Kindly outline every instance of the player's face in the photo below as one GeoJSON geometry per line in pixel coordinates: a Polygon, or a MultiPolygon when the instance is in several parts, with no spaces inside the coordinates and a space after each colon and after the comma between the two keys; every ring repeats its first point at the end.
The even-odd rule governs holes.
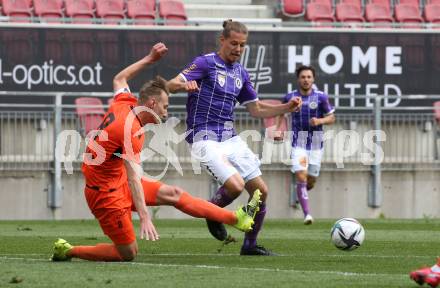
{"type": "Polygon", "coordinates": [[[152,110],[155,113],[151,113],[146,111],[139,113],[139,117],[142,121],[142,125],[145,125],[149,123],[158,124],[161,122],[159,120],[166,121],[168,114],[168,107],[169,105],[168,96],[163,90],[160,97],[152,97],[146,102],[144,106],[152,110]]]}
{"type": "Polygon", "coordinates": [[[222,58],[228,62],[233,63],[239,60],[242,54],[247,41],[247,34],[242,33],[238,33],[232,30],[228,38],[224,38],[223,35],[220,38],[221,45],[220,52],[222,58]]]}
{"type": "Polygon", "coordinates": [[[168,96],[163,90],[160,96],[160,100],[156,102],[153,108],[153,110],[159,117],[162,121],[166,121],[166,120],[168,116],[169,97],[168,96]]]}
{"type": "Polygon", "coordinates": [[[314,79],[313,74],[311,70],[302,70],[298,78],[298,83],[302,91],[310,91],[314,82],[314,79]]]}

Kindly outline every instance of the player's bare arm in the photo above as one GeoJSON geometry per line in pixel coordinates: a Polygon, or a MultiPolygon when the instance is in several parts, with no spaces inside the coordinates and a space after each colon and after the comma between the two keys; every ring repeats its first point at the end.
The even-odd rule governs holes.
{"type": "Polygon", "coordinates": [[[196,81],[186,81],[181,75],[177,75],[177,76],[169,81],[168,80],[167,86],[168,90],[172,93],[183,92],[189,92],[189,93],[198,91],[199,89],[198,85],[196,81]]]}
{"type": "Polygon", "coordinates": [[[285,116],[284,114],[276,117],[276,122],[274,134],[274,139],[275,141],[279,141],[283,140],[283,134],[280,130],[280,125],[281,127],[282,120],[285,116]]]}
{"type": "Polygon", "coordinates": [[[285,114],[286,113],[294,112],[302,106],[302,100],[298,97],[293,97],[289,102],[282,104],[275,105],[266,103],[259,101],[252,102],[247,104],[246,107],[249,112],[253,117],[262,118],[267,118],[285,114]]]}
{"type": "Polygon", "coordinates": [[[330,125],[334,123],[336,119],[334,113],[332,113],[322,118],[318,118],[314,117],[310,119],[310,124],[311,126],[326,125],[330,125]]]}
{"type": "Polygon", "coordinates": [[[125,167],[127,172],[128,181],[131,192],[133,202],[135,206],[140,219],[140,239],[152,240],[154,241],[159,239],[159,236],[151,220],[151,218],[146,207],[145,202],[143,187],[141,182],[142,172],[141,166],[139,164],[129,160],[124,160],[125,167]]]}
{"type": "Polygon", "coordinates": [[[167,53],[168,49],[163,43],[156,43],[151,49],[148,55],[136,62],[127,67],[120,72],[114,77],[113,82],[113,87],[114,91],[124,88],[128,87],[128,81],[132,79],[137,75],[143,70],[152,64],[159,60],[167,53]]]}

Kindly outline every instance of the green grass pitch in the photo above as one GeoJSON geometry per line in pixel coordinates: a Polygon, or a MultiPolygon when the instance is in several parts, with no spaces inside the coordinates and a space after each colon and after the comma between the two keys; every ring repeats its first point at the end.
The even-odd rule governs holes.
{"type": "Polygon", "coordinates": [[[96,221],[0,221],[0,287],[116,287],[120,288],[139,287],[339,287],[419,287],[408,278],[408,272],[422,265],[432,265],[440,251],[440,220],[427,219],[421,220],[369,220],[361,221],[366,231],[366,239],[362,247],[352,252],[338,251],[330,242],[329,232],[334,220],[318,220],[311,226],[304,226],[299,220],[267,220],[258,242],[281,255],[277,257],[242,257],[238,256],[243,235],[232,228],[228,229],[239,242],[227,245],[219,253],[220,243],[209,236],[203,220],[155,220],[156,226],[161,236],[160,242],[141,241],[138,256],[134,262],[120,263],[89,262],[80,260],[54,263],[49,261],[53,241],[58,237],[63,237],[74,245],[82,244],[89,245],[109,241],[103,235],[96,221]]]}

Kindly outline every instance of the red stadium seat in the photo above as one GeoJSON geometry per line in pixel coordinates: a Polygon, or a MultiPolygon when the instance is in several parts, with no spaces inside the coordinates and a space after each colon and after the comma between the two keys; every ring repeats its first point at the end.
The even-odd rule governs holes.
{"type": "Polygon", "coordinates": [[[65,0],[65,12],[66,16],[72,18],[72,22],[78,24],[89,24],[93,22],[94,17],[93,6],[93,2],[86,0],[65,0]]]}
{"type": "Polygon", "coordinates": [[[41,18],[48,18],[44,20],[47,22],[55,23],[59,23],[63,22],[59,19],[63,17],[62,8],[63,3],[62,0],[34,0],[34,9],[35,15],[40,17],[41,18]]]}
{"type": "Polygon", "coordinates": [[[434,106],[434,115],[436,116],[434,116],[438,124],[440,125],[440,101],[436,101],[433,106],[434,106]]]}
{"type": "Polygon", "coordinates": [[[306,15],[306,19],[310,21],[317,22],[323,22],[327,23],[329,22],[333,22],[334,20],[332,9],[329,5],[316,2],[312,2],[307,5],[306,15]]]}
{"type": "Polygon", "coordinates": [[[429,4],[440,4],[440,0],[431,0],[427,2],[424,3],[429,4]]]}
{"type": "Polygon", "coordinates": [[[371,3],[366,5],[365,18],[368,22],[381,23],[393,23],[393,19],[391,16],[390,12],[389,7],[378,4],[371,3]]]}
{"type": "Polygon", "coordinates": [[[339,3],[346,3],[357,6],[359,9],[360,10],[362,11],[362,4],[361,0],[343,0],[339,3]]]}
{"type": "Polygon", "coordinates": [[[185,25],[187,18],[183,2],[179,0],[161,0],[159,3],[159,16],[165,20],[165,25],[185,25]]]}
{"type": "Polygon", "coordinates": [[[283,15],[290,17],[296,17],[304,15],[304,0],[281,0],[280,3],[281,11],[283,15]]]}
{"type": "Polygon", "coordinates": [[[440,4],[427,4],[425,7],[425,18],[427,22],[436,23],[440,23],[440,4]]]}
{"type": "Polygon", "coordinates": [[[127,13],[128,17],[136,21],[135,24],[142,25],[153,25],[155,17],[156,17],[155,13],[156,5],[155,0],[129,0],[127,3],[127,13]]]}
{"type": "Polygon", "coordinates": [[[3,12],[6,16],[13,18],[9,21],[14,22],[31,22],[32,13],[31,12],[31,1],[27,0],[3,0],[2,6],[3,12]]]}
{"type": "Polygon", "coordinates": [[[397,4],[395,8],[395,17],[398,22],[405,23],[412,23],[416,24],[416,25],[407,26],[405,27],[416,28],[420,27],[421,26],[417,24],[423,23],[423,20],[420,14],[418,6],[414,6],[413,4],[397,4]]]}
{"type": "Polygon", "coordinates": [[[399,3],[400,4],[407,4],[417,6],[421,5],[419,4],[419,0],[400,0],[399,3]]]}
{"type": "Polygon", "coordinates": [[[331,7],[335,6],[333,4],[333,0],[311,0],[313,1],[309,1],[312,2],[317,3],[324,4],[331,7]]]}
{"type": "Polygon", "coordinates": [[[364,22],[364,19],[361,14],[361,10],[360,6],[354,5],[349,3],[341,2],[336,7],[336,17],[337,21],[344,22],[349,22],[354,23],[352,22],[360,23],[364,22]]]}
{"type": "MultiPolygon", "coordinates": [[[[264,126],[265,130],[265,134],[269,139],[274,140],[282,140],[286,135],[285,131],[288,131],[288,127],[287,118],[285,117],[282,118],[281,124],[278,130],[276,130],[277,117],[272,117],[268,118],[264,118],[263,121],[264,126]],[[275,132],[277,131],[281,132],[281,138],[279,138],[275,137],[275,132]]],[[[283,102],[279,100],[270,99],[266,100],[261,100],[261,103],[262,102],[274,105],[280,104],[283,102]]]]}
{"type": "Polygon", "coordinates": [[[86,136],[89,132],[98,128],[102,121],[105,113],[102,102],[99,98],[85,97],[82,97],[75,99],[76,111],[80,121],[80,127],[82,136],[86,136]],[[96,106],[100,107],[83,107],[86,106],[91,106],[91,105],[96,106]]]}
{"type": "Polygon", "coordinates": [[[121,20],[125,18],[124,9],[124,1],[122,0],[96,0],[96,13],[97,17],[104,19],[104,23],[113,24],[118,24],[121,20]]]}
{"type": "Polygon", "coordinates": [[[371,0],[370,3],[370,4],[374,4],[383,6],[387,8],[388,12],[388,13],[391,17],[392,13],[391,4],[390,0],[371,0]]]}

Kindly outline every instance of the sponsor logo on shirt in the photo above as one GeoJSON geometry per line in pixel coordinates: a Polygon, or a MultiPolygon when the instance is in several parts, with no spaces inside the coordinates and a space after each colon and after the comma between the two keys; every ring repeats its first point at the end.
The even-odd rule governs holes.
{"type": "Polygon", "coordinates": [[[242,82],[240,78],[235,78],[235,84],[238,89],[241,89],[242,87],[242,82]]]}
{"type": "Polygon", "coordinates": [[[225,83],[225,80],[226,76],[222,74],[218,74],[217,77],[217,81],[221,87],[224,87],[225,83]]]}
{"type": "Polygon", "coordinates": [[[192,64],[187,68],[183,70],[183,74],[187,74],[191,72],[193,70],[197,68],[197,65],[193,63],[194,64],[192,64]]]}
{"type": "Polygon", "coordinates": [[[309,103],[309,108],[312,109],[316,109],[318,105],[317,102],[313,101],[309,103]]]}

